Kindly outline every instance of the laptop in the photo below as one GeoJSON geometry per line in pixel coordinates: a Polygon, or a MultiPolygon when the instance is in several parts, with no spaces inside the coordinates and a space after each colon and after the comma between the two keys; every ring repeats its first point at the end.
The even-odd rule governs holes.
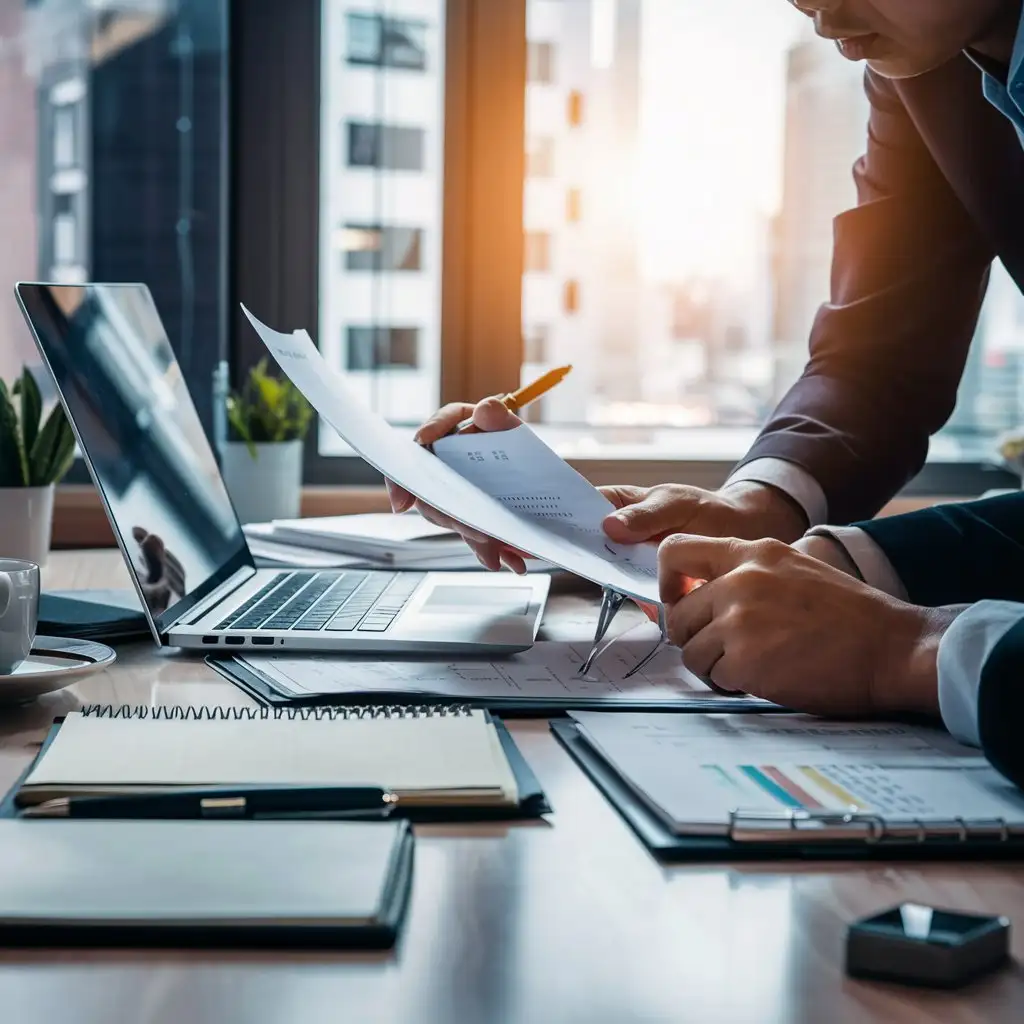
{"type": "Polygon", "coordinates": [[[536,636],[551,580],[545,575],[522,577],[472,572],[409,572],[362,569],[257,568],[148,287],[141,284],[89,284],[19,283],[15,293],[65,408],[158,645],[209,650],[248,649],[372,653],[510,653],[530,648],[536,636]]]}

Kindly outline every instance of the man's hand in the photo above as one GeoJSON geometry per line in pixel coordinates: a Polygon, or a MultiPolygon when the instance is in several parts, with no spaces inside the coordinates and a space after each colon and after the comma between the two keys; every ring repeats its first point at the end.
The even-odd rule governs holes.
{"type": "Polygon", "coordinates": [[[148,608],[154,614],[160,614],[185,594],[185,573],[182,564],[172,552],[168,551],[161,537],[137,526],[133,528],[133,536],[138,544],[144,563],[142,572],[143,580],[141,587],[148,608]]]}
{"type": "MultiPolygon", "coordinates": [[[[496,572],[503,564],[519,574],[526,573],[525,555],[457,521],[419,500],[389,479],[387,485],[392,511],[402,513],[414,508],[427,520],[461,535],[485,568],[496,572]]],[[[415,437],[416,442],[427,446],[448,435],[459,423],[470,418],[477,429],[484,432],[505,431],[520,425],[522,421],[507,409],[498,398],[488,398],[474,406],[466,403],[455,403],[445,406],[421,427],[415,437]]]]}
{"type": "MultiPolygon", "coordinates": [[[[772,537],[790,542],[801,536],[808,527],[803,513],[791,498],[774,488],[754,482],[744,482],[727,486],[717,493],[674,483],[648,488],[625,486],[600,488],[617,510],[606,518],[603,528],[611,540],[624,544],[657,543],[674,532],[753,539],[772,537]]],[[[398,514],[414,508],[430,521],[462,535],[486,569],[499,570],[503,563],[517,572],[524,572],[526,556],[415,499],[410,493],[389,480],[387,484],[392,510],[398,514]]],[[[494,397],[476,404],[454,403],[444,407],[419,428],[415,440],[427,446],[449,434],[460,422],[472,418],[473,425],[483,433],[513,429],[523,422],[494,397]]]]}
{"type": "Polygon", "coordinates": [[[731,484],[716,492],[679,484],[665,484],[649,488],[623,486],[600,489],[618,509],[607,517],[603,527],[611,540],[624,544],[658,542],[675,533],[754,540],[768,537],[793,542],[804,533],[808,524],[799,506],[779,490],[753,481],[731,484]]]}
{"type": "Polygon", "coordinates": [[[940,639],[955,617],[955,611],[921,608],[900,602],[815,559],[776,541],[747,542],[676,535],[662,543],[659,554],[659,577],[671,641],[682,648],[685,665],[723,691],[750,693],[797,710],[823,715],[856,716],[904,711],[938,714],[937,653],[940,639]],[[686,593],[690,577],[709,580],[704,586],[686,593]]]}

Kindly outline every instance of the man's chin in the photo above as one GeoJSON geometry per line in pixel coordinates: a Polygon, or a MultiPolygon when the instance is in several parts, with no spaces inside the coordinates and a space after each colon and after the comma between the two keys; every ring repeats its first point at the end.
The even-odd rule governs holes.
{"type": "Polygon", "coordinates": [[[946,62],[948,58],[934,58],[927,60],[917,57],[894,57],[867,60],[867,65],[874,73],[882,77],[893,80],[900,80],[918,77],[934,70],[946,62]]]}

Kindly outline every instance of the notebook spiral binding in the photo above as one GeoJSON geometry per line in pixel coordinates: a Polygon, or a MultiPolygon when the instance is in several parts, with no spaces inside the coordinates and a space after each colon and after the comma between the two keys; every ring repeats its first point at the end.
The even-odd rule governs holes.
{"type": "Polygon", "coordinates": [[[474,710],[467,704],[437,705],[388,705],[289,707],[160,706],[95,704],[82,707],[82,716],[118,719],[145,719],[171,721],[222,721],[313,720],[452,717],[471,715],[474,710]]]}
{"type": "Polygon", "coordinates": [[[919,844],[931,841],[963,843],[978,841],[1005,843],[1024,834],[1024,830],[1010,826],[1002,818],[970,820],[959,818],[923,821],[918,819],[887,820],[879,815],[866,812],[812,812],[800,810],[760,811],[737,810],[730,813],[729,838],[737,842],[801,844],[860,841],[870,844],[919,844]]]}

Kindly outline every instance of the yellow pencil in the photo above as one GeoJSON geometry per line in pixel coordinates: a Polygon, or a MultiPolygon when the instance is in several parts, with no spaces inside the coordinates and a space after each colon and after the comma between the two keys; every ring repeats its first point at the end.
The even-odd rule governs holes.
{"type": "MultiPolygon", "coordinates": [[[[521,409],[542,397],[560,383],[569,373],[572,369],[572,365],[565,365],[547,371],[534,381],[512,393],[506,394],[501,401],[511,412],[518,413],[521,409]]],[[[455,433],[474,432],[478,429],[474,427],[471,419],[467,419],[457,426],[455,433]]]]}

